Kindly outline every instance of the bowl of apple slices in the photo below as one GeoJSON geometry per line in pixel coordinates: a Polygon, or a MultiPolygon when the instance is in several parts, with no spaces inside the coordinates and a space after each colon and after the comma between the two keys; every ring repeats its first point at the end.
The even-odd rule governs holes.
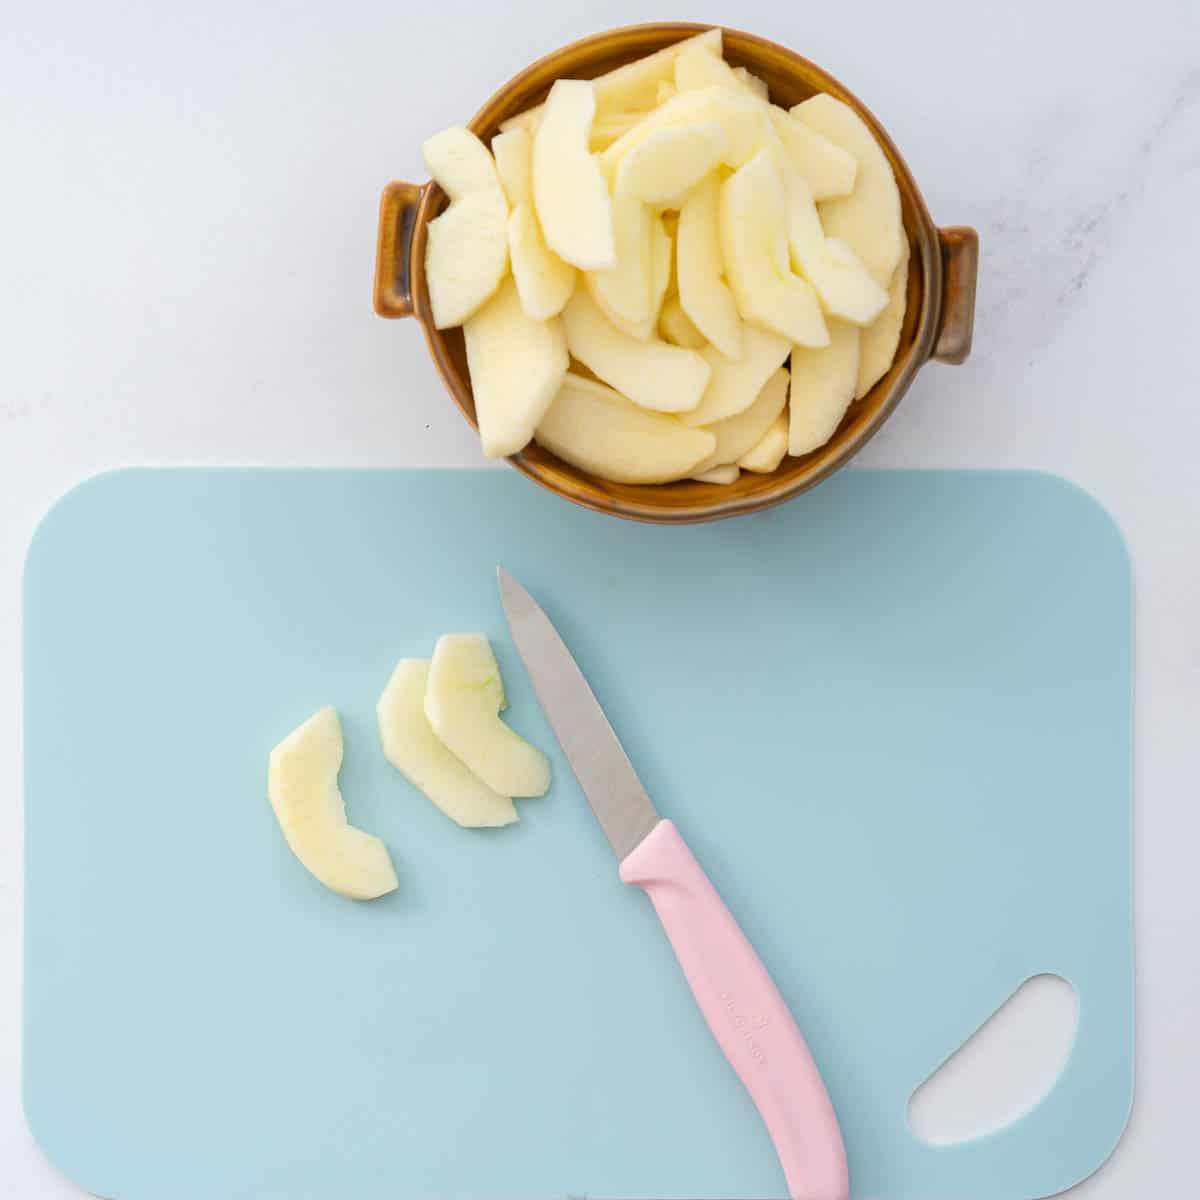
{"type": "Polygon", "coordinates": [[[573,43],[532,64],[495,93],[467,125],[442,130],[421,147],[432,181],[388,184],[381,202],[374,301],[381,317],[417,317],[442,380],[491,457],[503,457],[542,486],[580,505],[622,517],[668,524],[704,521],[756,511],[811,488],[848,461],[884,423],[925,361],[962,362],[971,346],[978,253],[974,229],[936,227],[904,161],[878,121],[839,81],[789,49],[737,30],[661,22],[613,30],[573,43]]]}

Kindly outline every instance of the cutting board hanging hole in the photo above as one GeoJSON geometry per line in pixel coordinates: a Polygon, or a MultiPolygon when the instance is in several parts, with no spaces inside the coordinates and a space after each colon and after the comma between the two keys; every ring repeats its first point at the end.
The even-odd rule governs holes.
{"type": "Polygon", "coordinates": [[[908,1124],[919,1139],[937,1146],[954,1145],[999,1131],[1028,1113],[1049,1094],[1067,1062],[1076,1035],[1079,1013],[1078,994],[1069,982],[1056,974],[1040,974],[1025,981],[911,1096],[908,1107],[908,1124]]]}

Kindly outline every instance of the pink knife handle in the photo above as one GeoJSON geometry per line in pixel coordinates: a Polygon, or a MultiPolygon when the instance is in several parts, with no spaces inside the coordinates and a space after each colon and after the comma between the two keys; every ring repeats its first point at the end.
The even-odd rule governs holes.
{"type": "Polygon", "coordinates": [[[641,887],[650,898],[708,1026],[758,1108],[777,1151],[792,1200],[847,1200],[848,1174],[844,1148],[836,1115],[814,1060],[783,999],[754,950],[672,822],[663,819],[621,863],[620,876],[625,883],[641,887]]]}

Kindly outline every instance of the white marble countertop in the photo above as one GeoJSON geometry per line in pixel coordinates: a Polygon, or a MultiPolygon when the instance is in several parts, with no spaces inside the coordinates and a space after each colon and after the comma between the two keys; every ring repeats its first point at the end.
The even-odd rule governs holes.
{"type": "Polygon", "coordinates": [[[1194,290],[1200,255],[1200,10],[1193,0],[1145,0],[1135,7],[1019,0],[1008,8],[942,0],[809,6],[757,0],[656,13],[637,3],[600,0],[482,6],[447,0],[429,6],[374,2],[100,6],[70,0],[10,14],[0,46],[0,107],[6,168],[0,203],[5,286],[0,293],[0,766],[10,800],[0,808],[0,1192],[27,1200],[79,1195],[42,1160],[23,1124],[19,1095],[21,856],[20,570],[35,520],[73,482],[102,469],[128,463],[474,464],[478,445],[440,388],[416,327],[374,319],[369,298],[379,186],[390,178],[424,179],[417,147],[428,133],[467,116],[493,88],[535,56],[586,32],[661,15],[727,23],[788,43],[844,79],[881,117],[906,157],[938,222],[975,224],[983,246],[974,356],[963,368],[930,366],[861,461],[874,465],[1035,466],[1073,478],[1110,508],[1132,546],[1137,602],[1136,835],[1138,966],[1138,1092],[1131,1126],[1111,1162],[1078,1190],[1090,1200],[1179,1192],[1192,1174],[1194,1083],[1200,1071],[1200,896],[1194,747],[1200,722],[1200,364],[1194,290]]]}

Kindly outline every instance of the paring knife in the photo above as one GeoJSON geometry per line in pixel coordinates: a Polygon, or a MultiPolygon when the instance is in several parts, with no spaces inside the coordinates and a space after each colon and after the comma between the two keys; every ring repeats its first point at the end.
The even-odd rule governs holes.
{"type": "Polygon", "coordinates": [[[792,1200],[847,1200],[847,1165],[839,1126],[827,1092],[809,1050],[775,984],[672,822],[659,817],[574,658],[541,608],[513,577],[498,567],[499,588],[509,627],[544,711],[617,858],[622,882],[640,887],[649,896],[709,1029],[754,1101],[774,1143],[792,1200]]]}

